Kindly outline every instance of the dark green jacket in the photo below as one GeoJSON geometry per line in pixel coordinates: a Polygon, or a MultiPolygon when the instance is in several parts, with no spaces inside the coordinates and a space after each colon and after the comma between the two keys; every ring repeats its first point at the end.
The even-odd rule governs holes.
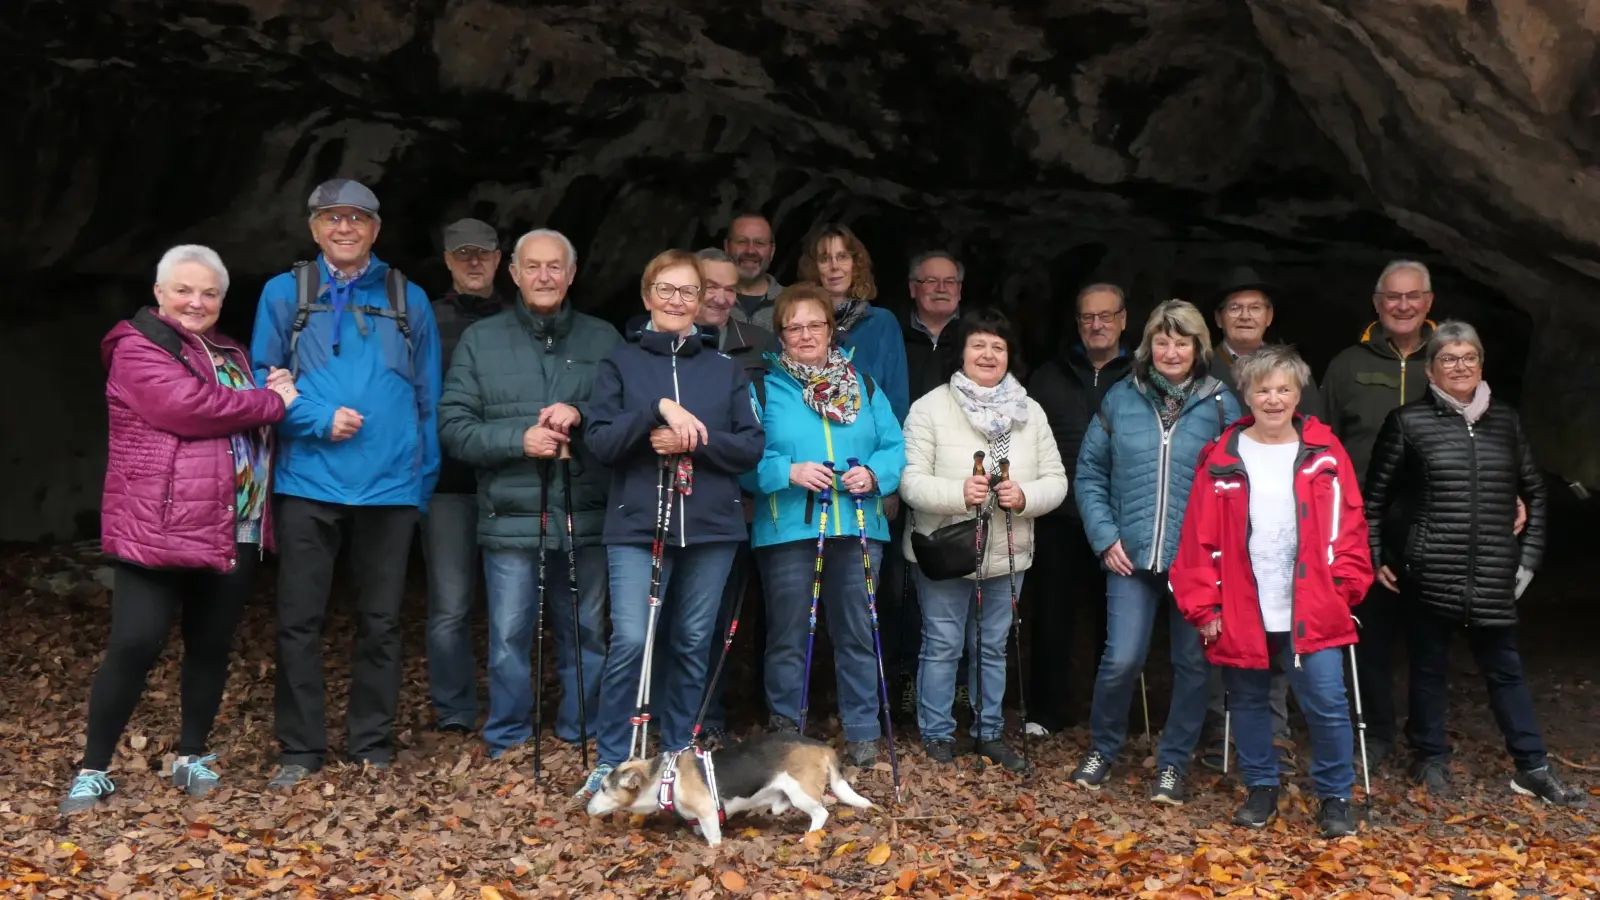
{"type": "Polygon", "coordinates": [[[445,379],[439,412],[441,438],[447,453],[473,466],[477,473],[478,534],[481,547],[496,550],[530,550],[538,547],[543,480],[549,472],[547,550],[564,548],[565,506],[558,462],[528,458],[521,447],[525,431],[536,424],[541,410],[558,402],[576,407],[585,421],[573,430],[571,472],[574,538],[577,546],[599,545],[603,528],[610,473],[586,448],[582,435],[598,362],[622,341],[617,329],[598,318],[574,312],[568,302],[556,316],[536,316],[520,301],[507,310],[471,325],[463,334],[445,379]]]}
{"type": "MultiPolygon", "coordinates": [[[[1322,381],[1323,409],[1328,423],[1347,451],[1358,474],[1365,479],[1377,436],[1390,411],[1404,404],[1422,398],[1429,388],[1421,349],[1404,359],[1388,340],[1379,323],[1373,323],[1363,333],[1357,344],[1342,351],[1331,361],[1322,381]]],[[[1426,321],[1421,332],[1422,346],[1430,339],[1435,325],[1426,321]]]]}

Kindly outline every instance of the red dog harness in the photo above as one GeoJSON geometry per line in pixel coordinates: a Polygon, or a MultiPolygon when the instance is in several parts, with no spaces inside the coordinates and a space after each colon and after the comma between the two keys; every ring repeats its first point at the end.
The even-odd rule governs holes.
{"type": "MultiPolygon", "coordinates": [[[[658,789],[658,805],[661,810],[676,813],[674,793],[680,756],[690,748],[668,753],[658,789]]],[[[725,824],[726,814],[717,787],[711,753],[695,745],[693,752],[700,765],[707,787],[716,807],[719,825],[725,824]]],[[[688,825],[698,825],[698,819],[688,819],[688,825]]]]}

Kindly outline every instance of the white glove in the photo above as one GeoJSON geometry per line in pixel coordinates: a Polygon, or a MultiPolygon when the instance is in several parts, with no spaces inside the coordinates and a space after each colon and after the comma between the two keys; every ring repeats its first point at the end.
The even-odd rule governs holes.
{"type": "Polygon", "coordinates": [[[1519,600],[1528,586],[1534,576],[1534,572],[1526,567],[1519,565],[1517,570],[1514,593],[1514,598],[1519,600]]]}

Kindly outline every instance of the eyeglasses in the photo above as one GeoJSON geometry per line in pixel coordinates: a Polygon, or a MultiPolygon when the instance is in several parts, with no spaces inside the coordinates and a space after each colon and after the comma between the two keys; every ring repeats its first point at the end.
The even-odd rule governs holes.
{"type": "Polygon", "coordinates": [[[1478,367],[1481,362],[1481,357],[1476,353],[1458,356],[1454,355],[1441,355],[1436,357],[1436,361],[1445,369],[1465,368],[1470,370],[1478,367]]]}
{"type": "Polygon", "coordinates": [[[696,302],[700,295],[702,289],[696,285],[674,285],[664,282],[658,282],[653,284],[654,291],[657,297],[664,301],[670,300],[676,294],[682,297],[685,302],[696,302]]]}
{"type": "Polygon", "coordinates": [[[782,330],[785,335],[792,338],[804,335],[820,336],[826,333],[828,326],[826,322],[815,322],[802,324],[784,326],[782,330]]]}
{"type": "Polygon", "coordinates": [[[1380,292],[1376,295],[1387,304],[1399,304],[1402,300],[1410,302],[1419,302],[1431,295],[1432,291],[1418,290],[1417,291],[1401,292],[1390,291],[1380,292]]]}
{"type": "Polygon", "coordinates": [[[1102,324],[1110,325],[1116,317],[1122,314],[1125,310],[1120,309],[1113,311],[1105,311],[1097,313],[1080,313],[1075,316],[1079,324],[1088,325],[1097,321],[1102,324]]]}
{"type": "Polygon", "coordinates": [[[912,279],[917,283],[929,287],[943,287],[949,289],[953,289],[957,287],[962,283],[961,279],[954,277],[940,278],[928,278],[912,279]]]}
{"type": "Polygon", "coordinates": [[[369,225],[374,221],[374,217],[367,213],[361,212],[341,213],[319,212],[316,217],[320,221],[335,228],[344,223],[348,223],[354,227],[363,227],[369,225]]]}
{"type": "Polygon", "coordinates": [[[1247,315],[1253,318],[1258,318],[1265,315],[1267,307],[1259,304],[1243,305],[1234,304],[1225,307],[1225,314],[1231,318],[1242,318],[1247,315]]]}
{"type": "Polygon", "coordinates": [[[816,263],[820,266],[830,263],[841,266],[852,261],[852,255],[848,252],[841,252],[833,255],[819,254],[816,258],[816,263]]]}
{"type": "Polygon", "coordinates": [[[498,251],[469,247],[462,247],[451,251],[451,255],[455,260],[463,262],[490,261],[498,251]]]}

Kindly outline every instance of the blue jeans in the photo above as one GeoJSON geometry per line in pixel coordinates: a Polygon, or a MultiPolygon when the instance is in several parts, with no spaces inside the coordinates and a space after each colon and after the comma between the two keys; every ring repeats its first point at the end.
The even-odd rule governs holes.
{"type": "MultiPolygon", "coordinates": [[[[875,741],[880,737],[879,670],[866,591],[859,537],[825,540],[820,606],[824,609],[833,650],[840,716],[846,741],[875,741]]],[[[805,675],[805,659],[816,556],[815,540],[800,540],[758,548],[767,612],[766,698],[770,712],[798,722],[805,675]]],[[[869,539],[868,549],[876,577],[882,559],[883,543],[869,539]]]]}
{"type": "MultiPolygon", "coordinates": [[[[936,581],[928,579],[915,564],[911,565],[922,609],[922,640],[918,677],[918,725],[923,741],[953,739],[956,722],[952,710],[959,665],[965,650],[976,666],[969,665],[969,694],[981,707],[981,715],[974,718],[972,735],[982,741],[1001,739],[1004,726],[1002,704],[1006,688],[1006,645],[1013,616],[1008,572],[982,581],[983,595],[981,655],[978,651],[978,620],[975,607],[976,581],[965,578],[936,581]],[[983,691],[978,690],[980,669],[983,691]]],[[[1019,572],[1016,577],[1018,592],[1022,587],[1025,573],[1019,572]]]]}
{"type": "MultiPolygon", "coordinates": [[[[485,550],[484,561],[489,611],[489,713],[482,736],[495,758],[506,749],[529,740],[532,735],[532,712],[536,698],[531,681],[536,624],[539,616],[538,578],[539,552],[532,550],[485,550]]],[[[567,554],[561,550],[548,551],[545,563],[546,588],[552,601],[546,613],[546,623],[555,636],[557,673],[562,692],[554,729],[557,738],[574,744],[579,740],[578,693],[567,554]]],[[[583,657],[585,710],[591,737],[596,733],[600,675],[605,664],[604,603],[607,586],[604,546],[577,548],[578,606],[583,657]]]]}
{"type": "MultiPolygon", "coordinates": [[[[1300,657],[1300,669],[1294,668],[1292,649],[1285,634],[1268,636],[1274,653],[1288,680],[1309,727],[1312,755],[1311,773],[1318,798],[1351,798],[1354,783],[1353,754],[1353,734],[1348,711],[1342,648],[1330,648],[1300,657]]],[[[1275,677],[1271,671],[1220,667],[1227,690],[1234,744],[1245,786],[1279,785],[1279,764],[1273,741],[1274,715],[1268,702],[1275,677]]]]}
{"type": "Polygon", "coordinates": [[[472,612],[476,598],[478,547],[476,530],[478,510],[475,494],[435,494],[430,501],[428,514],[422,518],[422,545],[428,581],[428,612],[426,646],[431,700],[439,726],[458,725],[475,729],[477,721],[477,674],[472,632],[472,612]]]}
{"type": "Polygon", "coordinates": [[[1165,576],[1138,570],[1131,576],[1107,574],[1107,641],[1094,686],[1090,719],[1092,749],[1097,751],[1109,762],[1114,761],[1125,743],[1130,708],[1147,659],[1155,619],[1163,602],[1168,607],[1171,651],[1174,674],[1172,694],[1157,756],[1157,768],[1175,767],[1185,773],[1201,734],[1207,705],[1209,668],[1198,632],[1181,614],[1167,591],[1165,576]]]}
{"type": "MultiPolygon", "coordinates": [[[[687,746],[708,674],[706,666],[719,605],[737,542],[718,542],[665,550],[660,590],[663,598],[657,636],[671,635],[670,641],[658,641],[652,667],[650,707],[660,747],[675,749],[687,746]]],[[[597,757],[601,764],[617,765],[628,758],[650,612],[651,553],[648,544],[607,546],[612,601],[611,610],[612,635],[601,684],[597,757]]]]}

